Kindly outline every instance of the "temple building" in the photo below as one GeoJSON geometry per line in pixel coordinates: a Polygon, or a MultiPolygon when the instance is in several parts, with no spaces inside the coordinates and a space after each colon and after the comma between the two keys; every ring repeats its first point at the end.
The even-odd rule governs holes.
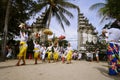
{"type": "Polygon", "coordinates": [[[36,17],[36,21],[32,23],[31,27],[33,27],[31,29],[32,33],[30,37],[34,40],[36,39],[40,41],[40,42],[44,42],[46,40],[47,36],[43,33],[44,29],[46,29],[46,23],[43,22],[43,19],[45,15],[45,12],[43,12],[40,17],[39,15],[37,19],[36,17]]]}
{"type": "Polygon", "coordinates": [[[77,45],[78,50],[83,51],[83,52],[86,51],[86,47],[90,45],[87,45],[87,42],[96,44],[97,42],[97,36],[98,32],[97,32],[95,27],[91,24],[89,22],[87,18],[85,18],[83,14],[79,12],[78,13],[78,27],[77,31],[78,35],[78,47],[77,45]]]}

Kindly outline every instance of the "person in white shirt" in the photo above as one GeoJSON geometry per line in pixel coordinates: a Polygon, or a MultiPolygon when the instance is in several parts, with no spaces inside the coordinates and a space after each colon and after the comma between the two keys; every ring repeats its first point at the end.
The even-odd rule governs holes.
{"type": "Polygon", "coordinates": [[[89,61],[93,61],[93,52],[91,51],[87,51],[86,54],[88,62],[89,61]]]}
{"type": "Polygon", "coordinates": [[[37,64],[38,57],[40,56],[40,46],[38,42],[39,41],[33,41],[34,45],[34,51],[33,49],[34,53],[35,64],[37,64]]]}
{"type": "Polygon", "coordinates": [[[45,60],[46,48],[44,44],[43,45],[42,43],[41,48],[42,59],[43,63],[45,60]]]}
{"type": "Polygon", "coordinates": [[[99,62],[99,49],[98,47],[95,51],[95,54],[97,62],[99,62]]]}
{"type": "Polygon", "coordinates": [[[68,43],[67,50],[67,54],[66,56],[67,60],[67,64],[71,63],[73,50],[70,43],[68,43]]]}
{"type": "Polygon", "coordinates": [[[48,55],[47,56],[48,62],[49,64],[52,56],[52,51],[53,45],[51,44],[50,43],[48,48],[47,46],[47,53],[48,55]]]}
{"type": "Polygon", "coordinates": [[[54,44],[53,50],[54,48],[53,56],[54,62],[57,62],[59,57],[59,49],[57,44],[54,44]]]}
{"type": "Polygon", "coordinates": [[[20,29],[20,51],[18,55],[18,61],[16,65],[17,66],[19,66],[20,64],[21,59],[23,62],[23,64],[20,65],[24,65],[27,64],[25,62],[26,56],[27,46],[28,48],[26,41],[27,43],[28,37],[28,35],[24,30],[26,27],[24,23],[22,23],[19,25],[20,29]]]}
{"type": "Polygon", "coordinates": [[[78,59],[79,61],[82,57],[82,53],[80,52],[78,52],[78,59]]]}

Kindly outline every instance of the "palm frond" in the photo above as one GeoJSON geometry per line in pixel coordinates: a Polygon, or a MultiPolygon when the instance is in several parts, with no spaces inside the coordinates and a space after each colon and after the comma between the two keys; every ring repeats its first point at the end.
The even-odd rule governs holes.
{"type": "Polygon", "coordinates": [[[103,15],[100,21],[101,24],[104,20],[106,20],[107,16],[108,15],[103,15]]]}
{"type": "Polygon", "coordinates": [[[108,10],[109,12],[108,8],[104,7],[102,8],[100,8],[98,12],[100,16],[107,15],[105,14],[109,15],[108,12],[109,14],[108,10]]]}
{"type": "Polygon", "coordinates": [[[47,3],[37,4],[38,3],[34,4],[34,5],[31,10],[30,13],[31,13],[35,14],[39,12],[45,7],[46,7],[47,3]]]}
{"type": "Polygon", "coordinates": [[[59,14],[61,18],[65,23],[65,24],[69,26],[70,24],[70,23],[66,17],[65,17],[61,11],[59,11],[59,14]]]}
{"type": "Polygon", "coordinates": [[[64,32],[65,32],[65,30],[64,26],[62,22],[62,20],[60,16],[56,11],[55,14],[57,16],[55,16],[58,22],[61,26],[64,32]]]}
{"type": "Polygon", "coordinates": [[[101,23],[109,17],[110,19],[111,17],[109,13],[109,9],[106,7],[102,7],[104,8],[99,9],[99,15],[103,18],[100,20],[100,24],[101,23]]]}
{"type": "Polygon", "coordinates": [[[65,2],[64,0],[62,1],[58,4],[66,8],[74,9],[78,9],[79,7],[69,2],[65,2]]]}
{"type": "Polygon", "coordinates": [[[72,13],[65,9],[60,6],[58,6],[59,10],[66,14],[67,15],[72,18],[74,17],[72,13]]]}
{"type": "Polygon", "coordinates": [[[106,4],[104,3],[98,3],[94,4],[88,9],[92,10],[99,9],[105,7],[106,4]]]}

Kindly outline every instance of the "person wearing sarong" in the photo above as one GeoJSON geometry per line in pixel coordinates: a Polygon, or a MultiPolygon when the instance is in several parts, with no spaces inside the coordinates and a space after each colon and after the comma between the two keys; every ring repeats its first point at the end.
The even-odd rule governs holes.
{"type": "Polygon", "coordinates": [[[35,64],[37,64],[37,61],[40,55],[40,46],[38,42],[37,41],[33,41],[34,45],[34,51],[33,49],[34,53],[35,64]]]}
{"type": "Polygon", "coordinates": [[[118,25],[117,21],[115,21],[111,26],[111,28],[107,30],[106,29],[107,37],[108,37],[107,40],[107,55],[108,59],[109,73],[108,71],[109,75],[117,75],[119,73],[118,68],[120,58],[119,53],[119,48],[120,44],[119,46],[120,34],[120,29],[116,27],[119,26],[120,27],[120,25],[118,25]]]}
{"type": "Polygon", "coordinates": [[[47,56],[47,58],[49,64],[52,56],[52,44],[50,44],[48,48],[47,46],[47,54],[46,52],[47,56]]]}
{"type": "Polygon", "coordinates": [[[26,59],[26,55],[27,47],[28,47],[26,41],[27,43],[28,38],[28,34],[22,30],[25,29],[25,25],[26,24],[22,23],[18,26],[21,28],[20,33],[20,50],[18,56],[17,54],[18,60],[18,61],[16,65],[17,66],[19,66],[20,64],[21,59],[23,62],[21,65],[24,65],[26,64],[25,59],[26,59]]]}
{"type": "Polygon", "coordinates": [[[67,52],[66,58],[67,60],[67,64],[71,63],[72,57],[72,48],[70,44],[71,43],[68,43],[67,52]]]}
{"type": "Polygon", "coordinates": [[[53,56],[54,62],[58,61],[59,54],[58,53],[58,48],[56,44],[53,48],[54,50],[53,56]]]}

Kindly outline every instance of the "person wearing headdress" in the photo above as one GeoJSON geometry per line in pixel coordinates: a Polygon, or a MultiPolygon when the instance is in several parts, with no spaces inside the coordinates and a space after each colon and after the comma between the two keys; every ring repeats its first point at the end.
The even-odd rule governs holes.
{"type": "Polygon", "coordinates": [[[40,46],[38,42],[39,41],[33,41],[34,45],[34,51],[33,49],[34,53],[35,64],[37,64],[37,61],[39,57],[40,53],[40,46]]]}
{"type": "Polygon", "coordinates": [[[118,62],[120,59],[119,52],[119,48],[120,44],[119,46],[120,34],[120,24],[119,26],[120,21],[117,20],[114,22],[113,23],[110,28],[111,29],[108,29],[106,30],[107,34],[108,39],[107,37],[107,44],[108,42],[107,47],[107,53],[108,61],[109,71],[109,75],[117,75],[119,73],[118,70],[118,63],[120,62],[118,62]]]}
{"type": "Polygon", "coordinates": [[[20,29],[20,50],[18,55],[17,55],[18,57],[18,61],[16,65],[17,66],[19,66],[20,64],[21,59],[23,62],[21,65],[24,65],[26,64],[25,59],[26,59],[26,55],[27,47],[28,47],[26,41],[27,43],[28,38],[28,34],[22,30],[26,29],[25,28],[25,24],[23,23],[22,23],[19,25],[20,29]]]}

